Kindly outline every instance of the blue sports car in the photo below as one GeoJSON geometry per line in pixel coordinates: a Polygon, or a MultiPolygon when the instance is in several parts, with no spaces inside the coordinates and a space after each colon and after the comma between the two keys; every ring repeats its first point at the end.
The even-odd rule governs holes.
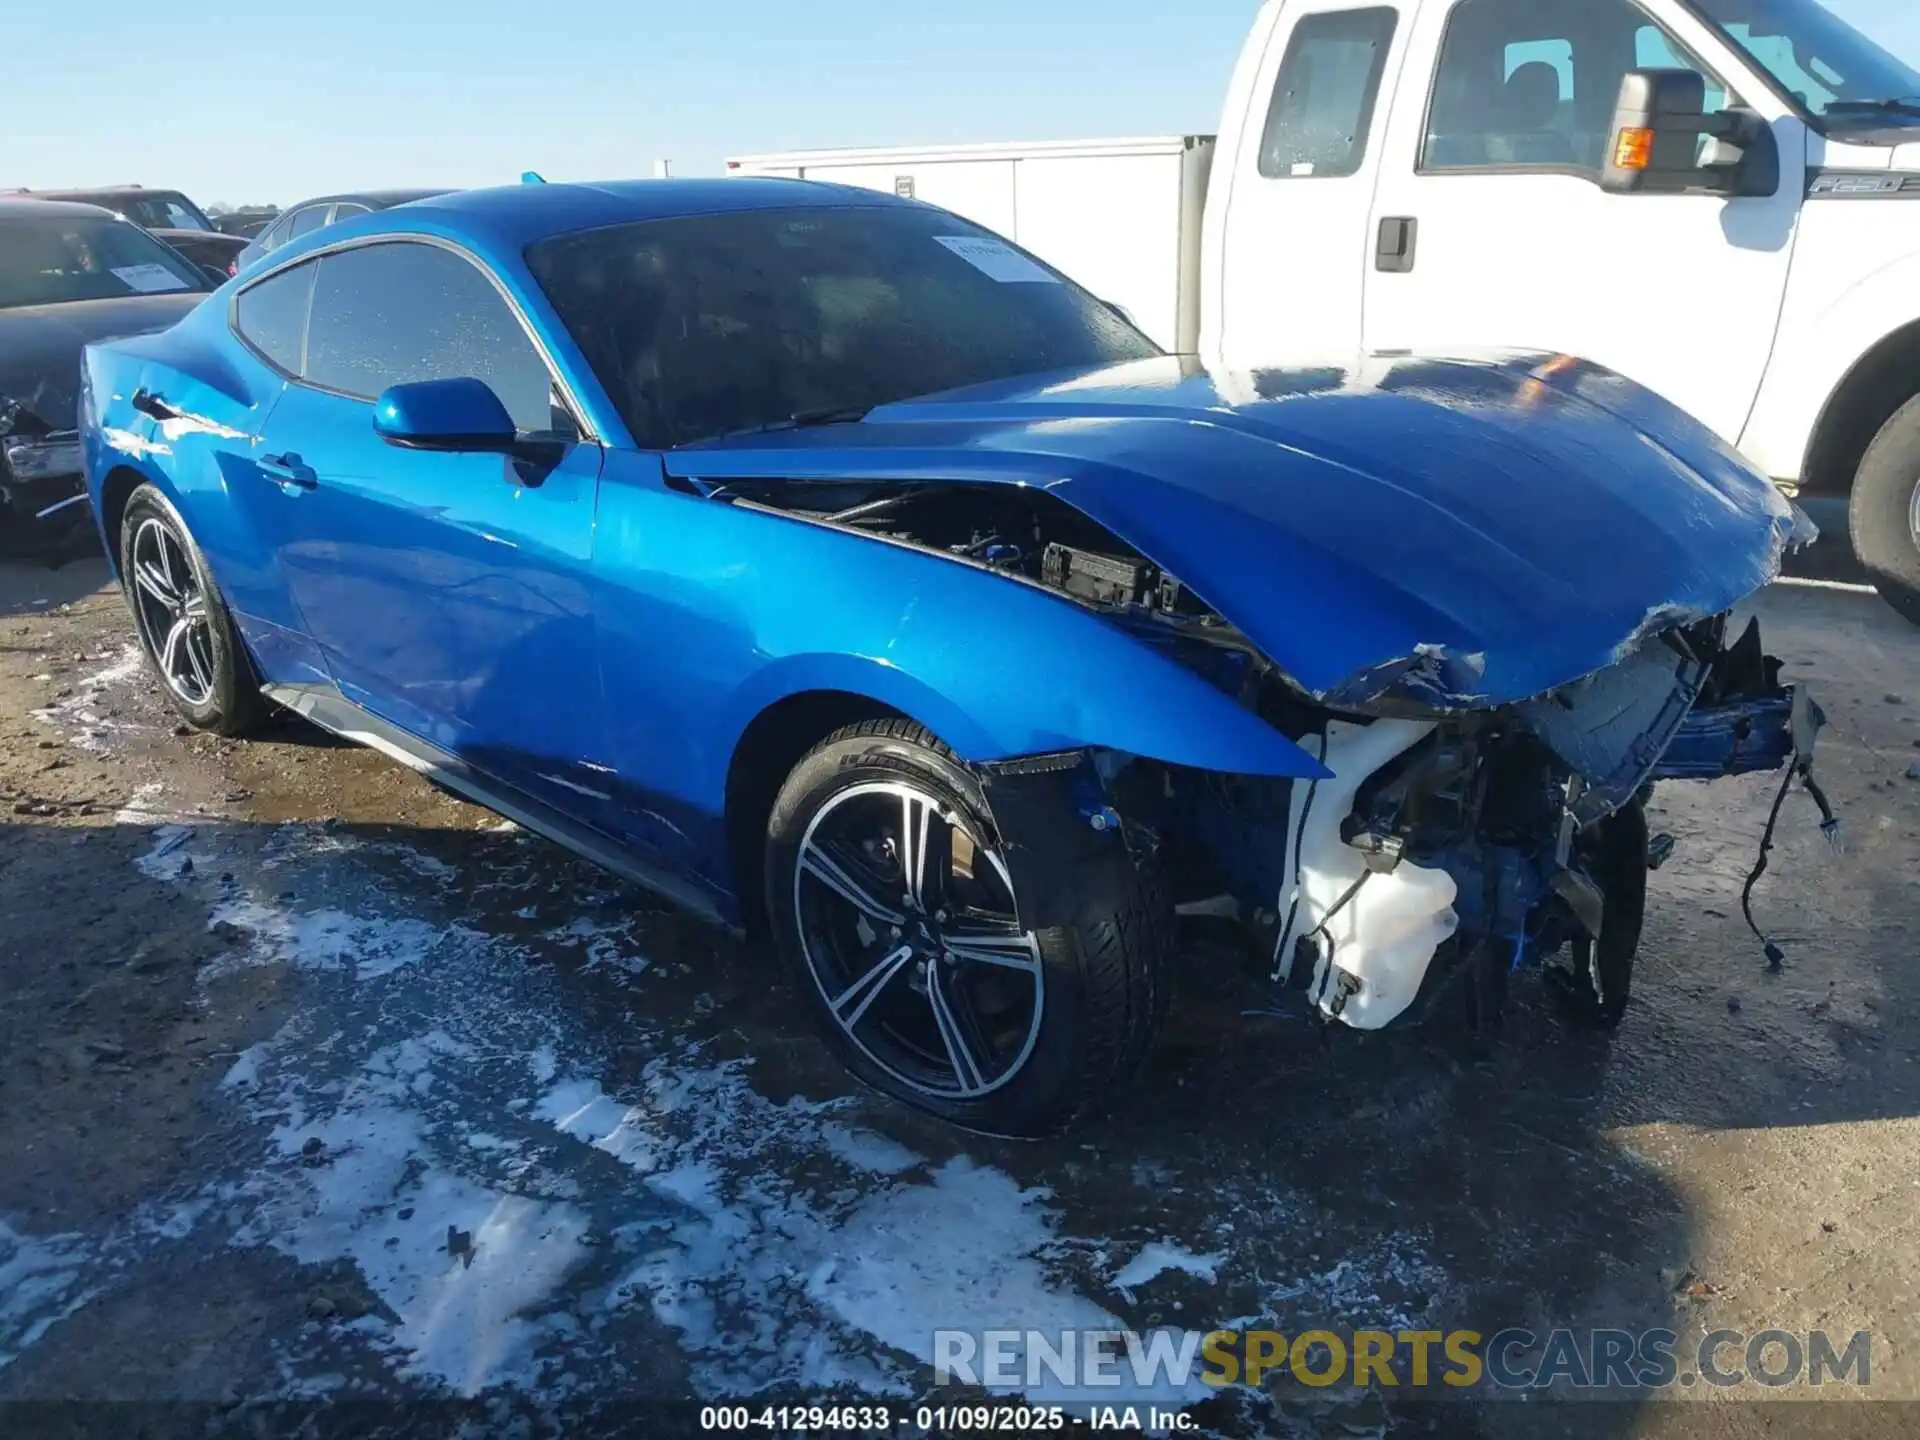
{"type": "Polygon", "coordinates": [[[1147,1052],[1178,973],[1177,914],[1235,917],[1273,978],[1328,1018],[1364,1030],[1443,1013],[1491,1022],[1520,963],[1543,963],[1573,1018],[1613,1024],[1625,1006],[1651,865],[1665,857],[1643,811],[1653,781],[1773,768],[1807,781],[1818,715],[1728,611],[1774,576],[1800,519],[1765,479],[1668,403],[1605,370],[1560,356],[1396,357],[1351,367],[1226,374],[1158,351],[1123,316],[998,236],[923,203],[792,180],[528,185],[449,195],[339,224],[292,243],[162,333],[87,349],[80,414],[91,503],[155,674],[192,725],[237,736],[277,705],[365,743],[720,924],[769,937],[852,1070],[897,1097],[972,1128],[1025,1135],[1056,1127],[1110,1094],[1147,1052]]]}

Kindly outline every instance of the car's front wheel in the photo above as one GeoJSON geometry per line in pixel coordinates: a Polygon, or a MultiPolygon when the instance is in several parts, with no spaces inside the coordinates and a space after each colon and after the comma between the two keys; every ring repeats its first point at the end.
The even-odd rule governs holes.
{"type": "Polygon", "coordinates": [[[1115,1093],[1143,1060],[1166,1009],[1174,950],[1172,905],[1156,871],[1126,862],[1076,880],[1072,924],[1033,929],[1022,924],[1004,848],[1023,839],[999,833],[976,781],[945,747],[912,722],[889,720],[852,725],[823,741],[793,770],[773,807],[767,837],[767,902],[776,945],[814,1008],[829,1042],[854,1073],[892,1096],[962,1126],[995,1134],[1038,1135],[1059,1128],[1115,1093]]]}
{"type": "Polygon", "coordinates": [[[129,496],[120,531],[120,569],[123,589],[145,654],[176,710],[194,727],[236,737],[257,727],[267,708],[254,669],[203,555],[177,509],[158,488],[144,483],[129,496]]]}

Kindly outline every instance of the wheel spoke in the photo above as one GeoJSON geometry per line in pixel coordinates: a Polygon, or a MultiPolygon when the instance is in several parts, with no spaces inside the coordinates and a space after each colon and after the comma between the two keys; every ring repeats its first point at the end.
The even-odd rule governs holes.
{"type": "Polygon", "coordinates": [[[135,583],[169,610],[178,603],[178,597],[168,586],[165,576],[150,562],[141,563],[137,562],[134,569],[135,583]]]}
{"type": "Polygon", "coordinates": [[[1037,973],[1040,966],[1037,943],[1031,933],[1018,929],[1018,921],[991,921],[969,917],[944,929],[942,936],[943,947],[954,959],[1037,973]]]}
{"type": "Polygon", "coordinates": [[[946,818],[928,797],[908,792],[902,794],[902,834],[899,847],[902,869],[908,894],[914,907],[923,913],[931,914],[943,904],[948,889],[952,850],[952,832],[946,818]]]}
{"type": "Polygon", "coordinates": [[[164,527],[155,527],[155,547],[166,586],[170,592],[178,595],[180,587],[174,573],[171,538],[164,527]]]}
{"type": "Polygon", "coordinates": [[[830,1003],[836,1016],[849,1032],[856,1026],[877,997],[886,987],[915,958],[912,946],[902,945],[890,952],[830,1003]]]}
{"type": "Polygon", "coordinates": [[[182,604],[181,614],[186,618],[197,621],[204,620],[207,615],[206,603],[203,594],[197,590],[189,592],[182,604]]]}
{"type": "Polygon", "coordinates": [[[161,667],[168,677],[177,681],[180,677],[178,666],[179,651],[193,623],[183,617],[175,620],[166,635],[160,658],[161,667]]]}
{"type": "Polygon", "coordinates": [[[190,627],[183,641],[183,648],[195,680],[203,696],[211,694],[213,687],[211,659],[202,656],[201,651],[208,638],[206,627],[187,621],[190,627]]]}
{"type": "Polygon", "coordinates": [[[812,875],[869,918],[891,926],[900,926],[905,918],[897,910],[885,904],[854,872],[855,867],[843,863],[816,842],[809,841],[803,845],[799,861],[801,869],[812,875]]]}
{"type": "Polygon", "coordinates": [[[962,1094],[976,1093],[987,1089],[987,1078],[980,1059],[975,1052],[975,1042],[966,1032],[974,1027],[963,1024],[941,978],[941,967],[936,965],[929,970],[927,995],[935,1026],[949,1059],[962,1094]]]}

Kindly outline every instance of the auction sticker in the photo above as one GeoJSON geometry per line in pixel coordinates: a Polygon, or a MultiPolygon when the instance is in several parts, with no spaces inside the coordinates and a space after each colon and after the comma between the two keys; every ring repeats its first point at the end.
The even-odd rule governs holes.
{"type": "Polygon", "coordinates": [[[139,293],[154,293],[189,289],[188,283],[165,266],[157,263],[142,263],[112,268],[112,273],[132,290],[139,293]]]}
{"type": "Polygon", "coordinates": [[[1059,283],[1058,277],[996,238],[981,236],[933,236],[937,242],[991,278],[1002,283],[1059,283]]]}

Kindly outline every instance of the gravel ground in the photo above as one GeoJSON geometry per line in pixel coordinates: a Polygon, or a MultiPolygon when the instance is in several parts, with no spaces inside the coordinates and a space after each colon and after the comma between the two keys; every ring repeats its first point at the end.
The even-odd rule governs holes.
{"type": "MultiPolygon", "coordinates": [[[[1234,956],[1196,936],[1174,1020],[1143,1081],[1108,1118],[1062,1141],[1021,1146],[958,1135],[857,1090],[823,1054],[763,956],[704,929],[390,763],[293,723],[245,744],[185,733],[158,700],[101,565],[0,574],[0,1433],[130,1412],[22,1408],[27,1401],[169,1402],[140,1415],[150,1434],[286,1428],[268,1402],[356,1401],[354,1430],[452,1423],[453,1410],[399,1411],[393,1402],[473,1398],[482,1431],[573,1422],[673,1435],[697,1428],[685,1401],[743,1396],[912,1402],[929,1394],[933,1325],[1467,1328],[1666,1325],[1687,1340],[1713,1329],[1872,1332],[1871,1397],[1920,1401],[1920,977],[1915,968],[1920,802],[1920,638],[1866,594],[1779,586],[1758,601],[1771,646],[1830,711],[1820,773],[1846,825],[1836,854],[1795,795],[1758,906],[1789,960],[1771,974],[1739,917],[1738,893],[1773,795],[1768,776],[1659,792],[1654,823],[1679,841],[1660,874],[1628,1022],[1609,1040],[1564,1032],[1522,984],[1505,1042],[1482,1060],[1434,1037],[1332,1034],[1272,1002],[1234,956]]],[[[1483,1394],[1437,1406],[1382,1387],[1314,1389],[1279,1371],[1260,1389],[1212,1395],[1189,1413],[1210,1433],[1262,1435],[1915,1433],[1920,1407],[1862,1404],[1854,1387],[1675,1387],[1658,1397],[1483,1394]]]]}

